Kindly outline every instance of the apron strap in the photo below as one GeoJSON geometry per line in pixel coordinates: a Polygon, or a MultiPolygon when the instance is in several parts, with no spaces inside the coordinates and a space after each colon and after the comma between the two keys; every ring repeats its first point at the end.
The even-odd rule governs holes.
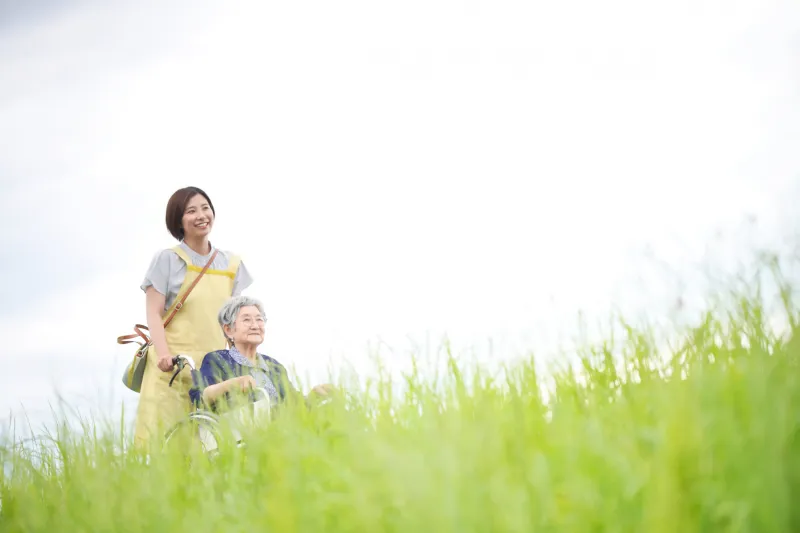
{"type": "Polygon", "coordinates": [[[241,257],[237,255],[232,255],[229,259],[228,269],[233,275],[234,280],[241,262],[241,257]]]}
{"type": "Polygon", "coordinates": [[[185,251],[179,246],[174,246],[171,250],[177,254],[186,264],[187,266],[192,265],[192,261],[191,259],[185,251]]]}

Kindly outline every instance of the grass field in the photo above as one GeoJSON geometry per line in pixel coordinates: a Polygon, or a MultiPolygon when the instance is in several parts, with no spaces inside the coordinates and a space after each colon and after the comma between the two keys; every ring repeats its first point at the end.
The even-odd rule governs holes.
{"type": "MultiPolygon", "coordinates": [[[[716,306],[663,355],[648,331],[629,328],[625,337],[585,350],[578,365],[541,375],[530,360],[493,374],[450,361],[449,370],[436,384],[411,374],[401,394],[391,392],[389,380],[369,383],[333,404],[311,411],[284,412],[270,425],[247,433],[247,448],[229,450],[211,463],[198,454],[163,453],[146,459],[132,452],[122,453],[120,431],[100,436],[88,427],[82,435],[59,434],[54,447],[32,452],[10,443],[4,448],[0,532],[266,531],[351,532],[528,532],[532,531],[609,532],[745,532],[800,531],[800,420],[800,351],[770,333],[766,312],[755,297],[739,295],[736,306],[716,306]]],[[[792,321],[795,313],[787,296],[787,317],[792,321]]]]}

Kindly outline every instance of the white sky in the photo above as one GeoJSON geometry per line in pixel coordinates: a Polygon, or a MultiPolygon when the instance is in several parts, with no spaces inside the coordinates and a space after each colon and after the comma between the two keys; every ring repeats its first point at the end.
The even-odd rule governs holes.
{"type": "Polygon", "coordinates": [[[191,184],[206,189],[218,210],[212,243],[241,254],[257,280],[248,293],[263,299],[269,311],[267,353],[321,382],[328,358],[344,356],[363,365],[370,345],[383,339],[392,362],[402,366],[414,345],[436,349],[444,336],[488,359],[516,357],[528,349],[551,349],[576,323],[578,309],[603,319],[611,304],[633,312],[661,313],[678,297],[703,286],[690,270],[701,263],[730,267],[754,246],[787,247],[796,223],[800,129],[800,7],[795,1],[625,1],[502,2],[497,0],[377,2],[344,2],[186,4],[170,11],[157,2],[113,6],[93,2],[0,25],[0,206],[3,288],[0,412],[23,406],[39,421],[58,387],[70,403],[114,410],[121,399],[133,408],[137,397],[121,387],[119,376],[131,353],[114,340],[144,318],[144,297],[137,287],[154,252],[173,244],[163,224],[164,205],[174,189],[191,184]]]}

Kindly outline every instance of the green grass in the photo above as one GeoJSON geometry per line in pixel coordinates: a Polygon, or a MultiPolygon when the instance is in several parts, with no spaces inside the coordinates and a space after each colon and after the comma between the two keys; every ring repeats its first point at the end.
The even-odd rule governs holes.
{"type": "MultiPolygon", "coordinates": [[[[88,427],[78,436],[62,430],[49,447],[31,451],[10,442],[2,451],[7,470],[2,482],[0,532],[256,531],[363,532],[528,532],[532,531],[607,532],[763,532],[800,530],[800,380],[800,351],[777,338],[767,326],[767,313],[756,293],[738,297],[734,306],[718,304],[664,353],[650,331],[622,325],[624,335],[582,351],[578,364],[540,373],[532,358],[493,374],[449,360],[447,373],[433,380],[411,372],[400,392],[388,377],[354,387],[340,402],[309,412],[283,412],[273,423],[247,433],[248,448],[228,451],[211,464],[198,454],[163,453],[146,459],[132,452],[121,453],[125,438],[120,431],[99,433],[88,427]]],[[[788,295],[785,316],[793,323],[795,315],[788,295]]]]}

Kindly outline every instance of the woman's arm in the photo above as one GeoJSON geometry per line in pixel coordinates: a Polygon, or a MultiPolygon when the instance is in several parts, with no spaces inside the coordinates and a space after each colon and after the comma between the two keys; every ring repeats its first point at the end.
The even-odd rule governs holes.
{"type": "Polygon", "coordinates": [[[157,291],[154,287],[151,286],[146,289],[146,311],[147,325],[150,333],[150,337],[156,350],[158,358],[158,368],[165,372],[173,370],[172,355],[166,340],[162,314],[165,304],[165,296],[157,291]]]}

